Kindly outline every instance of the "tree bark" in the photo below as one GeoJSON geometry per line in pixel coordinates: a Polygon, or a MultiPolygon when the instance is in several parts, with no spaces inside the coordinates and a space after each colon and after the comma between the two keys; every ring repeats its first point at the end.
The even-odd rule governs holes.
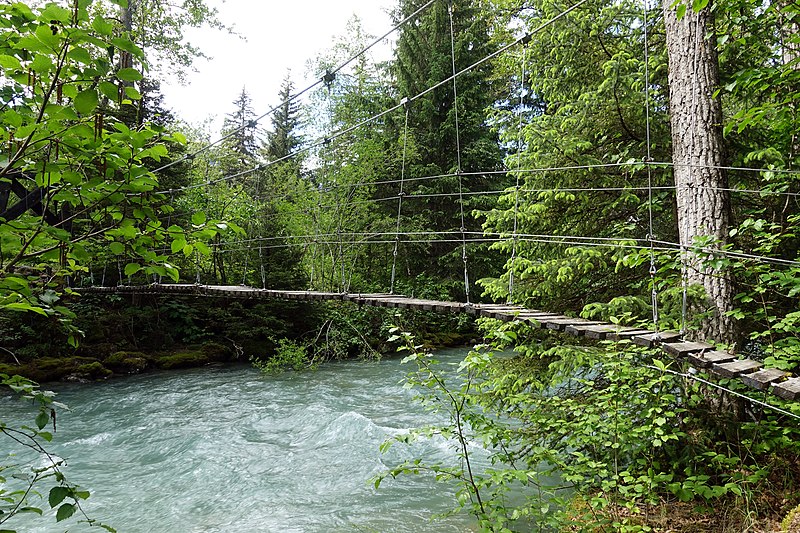
{"type": "MultiPolygon", "coordinates": [[[[719,84],[719,68],[710,6],[697,13],[689,6],[684,15],[679,21],[672,0],[665,0],[663,5],[669,63],[670,111],[674,173],[676,189],[677,214],[680,243],[689,250],[697,237],[710,236],[716,241],[710,248],[717,248],[727,240],[730,215],[730,194],[727,190],[727,176],[722,167],[724,163],[721,102],[713,95],[719,84]]],[[[703,322],[697,336],[706,339],[731,344],[736,340],[735,322],[725,313],[732,309],[734,292],[729,272],[715,270],[703,262],[703,254],[693,254],[690,250],[686,255],[689,284],[700,284],[706,292],[709,315],[703,322]]]]}

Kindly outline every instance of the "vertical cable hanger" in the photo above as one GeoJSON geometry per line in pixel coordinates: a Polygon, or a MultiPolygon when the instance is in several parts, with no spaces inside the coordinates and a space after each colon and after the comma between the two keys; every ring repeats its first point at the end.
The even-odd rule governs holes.
{"type": "Polygon", "coordinates": [[[518,242],[518,220],[520,197],[520,180],[522,160],[522,148],[523,144],[522,140],[525,88],[527,47],[529,41],[523,41],[521,69],[519,109],[519,116],[517,138],[517,167],[516,177],[513,228],[512,255],[510,261],[507,304],[513,303],[514,285],[514,275],[516,263],[518,242]]]}
{"type": "Polygon", "coordinates": [[[401,102],[405,108],[405,118],[403,140],[401,175],[399,187],[398,200],[397,216],[395,238],[392,263],[390,287],[390,294],[394,294],[394,290],[396,275],[396,266],[399,248],[401,223],[401,217],[403,198],[405,196],[404,183],[406,165],[407,145],[408,131],[409,113],[410,107],[408,98],[404,97],[401,102]]]}
{"type": "Polygon", "coordinates": [[[466,236],[466,230],[464,206],[463,184],[463,180],[461,156],[460,133],[458,113],[459,109],[458,104],[457,77],[455,49],[455,35],[453,10],[453,0],[448,0],[448,9],[450,28],[451,54],[453,79],[453,93],[454,99],[453,106],[456,140],[456,150],[457,164],[456,171],[458,178],[460,217],[461,228],[460,226],[462,245],[462,259],[464,266],[464,277],[465,303],[470,305],[470,293],[466,236]]]}
{"type": "Polygon", "coordinates": [[[654,221],[653,204],[654,206],[653,192],[651,137],[649,61],[648,8],[648,0],[643,0],[643,26],[644,48],[644,85],[646,132],[646,149],[645,164],[647,169],[648,191],[648,231],[647,240],[649,244],[650,261],[649,276],[650,274],[652,317],[655,331],[659,333],[659,315],[657,281],[657,268],[655,248],[654,221]]]}

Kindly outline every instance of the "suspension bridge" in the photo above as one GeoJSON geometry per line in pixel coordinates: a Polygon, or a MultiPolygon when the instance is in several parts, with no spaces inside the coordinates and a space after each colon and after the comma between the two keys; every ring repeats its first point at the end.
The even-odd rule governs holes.
{"type": "Polygon", "coordinates": [[[659,332],[641,328],[621,326],[605,322],[578,318],[505,304],[466,303],[415,298],[392,294],[354,294],[330,292],[275,290],[238,286],[190,284],[153,284],[137,286],[87,287],[76,289],[81,294],[116,294],[171,295],[248,299],[265,299],[350,302],[356,305],[447,313],[458,313],[507,321],[521,320],[535,327],[600,341],[625,341],[650,348],[658,347],[666,354],[681,360],[688,360],[693,366],[707,371],[717,378],[737,379],[756,391],[768,391],[786,400],[797,400],[800,396],[800,379],[780,370],[772,368],[764,369],[762,363],[748,358],[741,359],[734,354],[718,350],[709,343],[683,341],[681,333],[673,331],[659,332]]]}

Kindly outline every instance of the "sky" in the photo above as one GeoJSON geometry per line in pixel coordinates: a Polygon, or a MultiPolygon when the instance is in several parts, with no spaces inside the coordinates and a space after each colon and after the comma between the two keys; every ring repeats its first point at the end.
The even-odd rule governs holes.
{"type": "MultiPolygon", "coordinates": [[[[183,87],[175,80],[168,80],[162,84],[166,107],[191,124],[199,124],[210,118],[212,134],[217,132],[226,113],[233,112],[233,103],[244,87],[252,98],[254,113],[259,116],[278,103],[278,95],[281,83],[289,68],[297,89],[303,89],[315,81],[307,67],[307,61],[326,51],[336,38],[344,34],[347,22],[355,14],[359,17],[366,32],[377,37],[387,32],[393,26],[387,11],[395,4],[394,0],[207,0],[207,4],[218,8],[220,20],[243,36],[246,41],[221,31],[205,28],[186,32],[187,39],[213,58],[209,61],[197,60],[195,66],[198,72],[190,73],[183,87]]],[[[377,51],[378,59],[386,59],[389,53],[387,45],[377,51]]]]}

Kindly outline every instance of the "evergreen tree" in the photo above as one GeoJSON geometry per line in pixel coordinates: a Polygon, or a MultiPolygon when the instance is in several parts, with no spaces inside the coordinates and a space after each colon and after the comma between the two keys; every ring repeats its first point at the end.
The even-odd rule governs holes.
{"type": "Polygon", "coordinates": [[[290,101],[293,95],[294,85],[288,71],[280,88],[279,98],[281,105],[272,116],[272,131],[267,134],[267,138],[264,148],[264,153],[268,161],[272,161],[286,157],[293,152],[301,144],[302,139],[297,130],[300,124],[300,104],[296,101],[290,101]]]}
{"type": "MultiPolygon", "coordinates": [[[[498,89],[491,75],[491,65],[487,62],[457,77],[455,91],[452,83],[446,83],[413,102],[409,115],[409,136],[418,148],[418,157],[409,163],[408,176],[412,178],[429,176],[448,175],[440,179],[420,181],[409,193],[428,196],[408,203],[407,208],[426,222],[428,230],[435,232],[458,232],[464,226],[470,231],[479,230],[479,224],[468,215],[475,208],[486,207],[477,199],[469,199],[463,207],[468,217],[463,226],[457,191],[473,192],[489,190],[499,185],[492,174],[475,174],[502,169],[502,156],[496,132],[486,127],[486,109],[492,106],[498,98],[498,89]],[[468,173],[459,179],[458,172],[468,173]]],[[[399,36],[394,65],[397,86],[402,97],[413,97],[451,77],[454,69],[459,72],[489,55],[495,48],[491,38],[490,17],[479,0],[440,0],[422,13],[417,22],[404,25],[399,36]]],[[[432,244],[429,251],[439,262],[438,276],[453,279],[455,287],[460,286],[461,253],[454,254],[458,244],[442,242],[453,237],[444,237],[432,244]]],[[[418,0],[402,0],[394,18],[399,21],[416,11],[424,2],[418,0]]],[[[430,272],[431,262],[426,259],[411,267],[411,273],[430,272]]],[[[473,276],[478,278],[499,265],[484,264],[473,276]]],[[[462,299],[464,294],[457,290],[454,296],[462,299]]],[[[477,251],[471,248],[469,254],[474,255],[477,251]]]]}
{"type": "Polygon", "coordinates": [[[259,136],[258,126],[255,120],[255,114],[253,110],[251,97],[243,86],[241,93],[233,103],[235,110],[231,113],[227,114],[223,123],[222,133],[226,138],[223,144],[227,152],[220,163],[222,171],[225,175],[234,174],[245,170],[254,167],[257,155],[259,136]]]}

